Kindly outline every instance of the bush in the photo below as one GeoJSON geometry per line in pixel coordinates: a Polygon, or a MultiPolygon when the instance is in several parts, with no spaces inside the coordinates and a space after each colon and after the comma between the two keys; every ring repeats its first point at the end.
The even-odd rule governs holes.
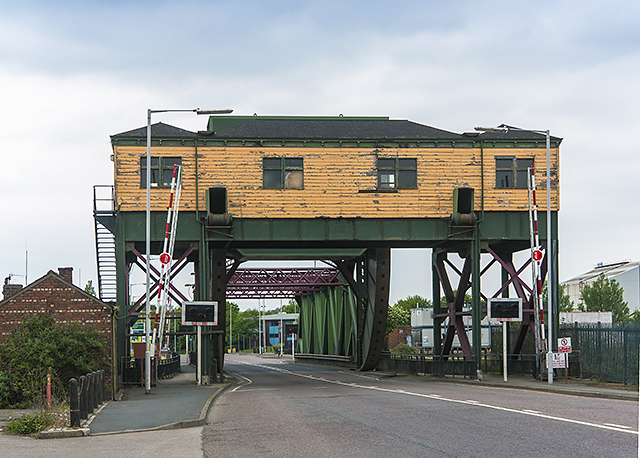
{"type": "Polygon", "coordinates": [[[0,347],[0,407],[27,407],[45,404],[47,373],[51,370],[52,382],[52,393],[57,397],[66,399],[68,395],[68,383],[70,379],[97,370],[108,368],[104,346],[100,340],[98,332],[92,329],[85,329],[76,325],[64,326],[55,323],[54,318],[48,314],[23,319],[21,324],[0,347]]]}
{"type": "Polygon", "coordinates": [[[8,434],[29,435],[37,433],[47,429],[55,423],[55,417],[53,414],[42,412],[23,415],[22,417],[10,420],[5,429],[8,434]]]}
{"type": "Polygon", "coordinates": [[[390,351],[394,355],[411,354],[415,354],[419,353],[419,349],[416,347],[411,346],[405,343],[399,343],[395,348],[390,351]]]}

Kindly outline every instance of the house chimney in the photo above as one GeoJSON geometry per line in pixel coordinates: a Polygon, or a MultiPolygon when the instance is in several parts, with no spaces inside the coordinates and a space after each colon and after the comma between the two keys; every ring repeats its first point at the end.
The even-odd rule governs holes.
{"type": "Polygon", "coordinates": [[[5,278],[3,288],[3,300],[8,298],[16,293],[22,289],[22,285],[14,284],[9,284],[11,277],[12,276],[8,276],[10,277],[5,278]]]}
{"type": "Polygon", "coordinates": [[[57,269],[59,274],[66,282],[73,283],[72,277],[73,273],[73,267],[61,267],[57,269]]]}

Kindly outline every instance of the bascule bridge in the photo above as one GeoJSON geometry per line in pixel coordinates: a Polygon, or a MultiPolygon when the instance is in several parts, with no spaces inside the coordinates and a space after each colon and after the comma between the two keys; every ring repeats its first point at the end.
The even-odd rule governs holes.
{"type": "MultiPolygon", "coordinates": [[[[556,248],[551,264],[557,267],[558,158],[561,139],[550,137],[551,178],[546,178],[546,135],[516,128],[498,132],[453,133],[406,120],[395,120],[384,117],[299,117],[211,115],[205,131],[192,132],[158,122],[151,127],[151,252],[159,256],[164,235],[171,172],[175,163],[182,166],[182,192],[172,275],[192,264],[195,278],[194,299],[220,302],[220,326],[205,331],[204,359],[217,361],[219,371],[223,365],[226,299],[241,297],[295,297],[301,307],[300,344],[302,353],[350,358],[358,369],[369,370],[376,367],[383,347],[391,276],[390,252],[391,248],[431,248],[432,256],[435,352],[445,359],[450,355],[454,336],[458,335],[462,350],[469,361],[480,361],[480,323],[486,298],[507,296],[510,290],[523,299],[525,313],[512,352],[519,353],[526,334],[534,328],[535,315],[531,299],[532,288],[521,274],[531,261],[515,266],[514,254],[531,248],[527,169],[534,163],[539,192],[551,192],[551,222],[546,219],[546,202],[539,202],[541,245],[547,245],[546,226],[551,223],[552,242],[556,248]],[[285,272],[256,275],[241,265],[248,260],[322,260],[327,267],[320,272],[285,272]],[[502,286],[493,292],[481,289],[481,277],[493,266],[501,269],[502,286]],[[471,314],[474,332],[466,333],[463,316],[471,314]],[[463,309],[465,293],[472,295],[472,310],[463,309]]],[[[115,301],[119,309],[118,346],[120,356],[128,354],[126,328],[144,314],[144,297],[132,304],[128,299],[132,270],[145,271],[146,152],[146,127],[113,135],[114,186],[108,188],[113,205],[102,211],[98,198],[95,212],[101,299],[115,301]]],[[[187,298],[175,286],[170,292],[177,305],[187,298]]],[[[152,292],[156,295],[158,273],[152,267],[152,292]]],[[[557,268],[553,268],[553,281],[557,283],[557,268]]]]}

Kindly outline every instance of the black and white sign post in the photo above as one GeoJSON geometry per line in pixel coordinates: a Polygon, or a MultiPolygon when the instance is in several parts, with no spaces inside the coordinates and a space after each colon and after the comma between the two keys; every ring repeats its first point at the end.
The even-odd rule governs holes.
{"type": "Polygon", "coordinates": [[[502,321],[503,329],[503,380],[507,383],[507,362],[508,358],[507,341],[507,324],[511,321],[522,321],[522,298],[490,298],[488,305],[488,316],[490,320],[502,321]]]}
{"type": "Polygon", "coordinates": [[[195,301],[182,303],[182,324],[188,326],[197,326],[197,385],[203,385],[202,374],[202,326],[218,326],[218,301],[195,301]]]}

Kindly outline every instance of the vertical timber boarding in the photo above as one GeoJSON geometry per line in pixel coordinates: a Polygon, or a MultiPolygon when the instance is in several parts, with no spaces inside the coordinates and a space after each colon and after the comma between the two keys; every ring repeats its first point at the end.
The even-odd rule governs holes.
{"type": "MultiPolygon", "coordinates": [[[[227,254],[243,261],[252,257],[238,255],[238,249],[282,251],[363,248],[367,250],[364,262],[356,261],[354,284],[358,298],[358,320],[357,359],[361,369],[374,367],[380,352],[379,330],[384,334],[389,293],[390,248],[433,248],[433,265],[463,244],[469,248],[473,328],[479,330],[481,315],[480,256],[487,246],[496,246],[512,253],[529,248],[526,189],[497,187],[498,160],[506,158],[529,158],[537,164],[547,163],[543,136],[529,132],[509,134],[455,134],[414,123],[383,118],[308,118],[220,117],[210,122],[208,133],[195,133],[161,124],[152,125],[152,157],[182,159],[184,184],[177,242],[198,244],[196,271],[197,297],[219,300],[222,330],[226,313],[224,265],[227,254]],[[303,158],[303,185],[293,189],[266,189],[263,185],[263,160],[267,158],[303,158]],[[407,188],[381,189],[379,183],[379,160],[416,159],[416,186],[407,188]],[[224,188],[228,201],[229,224],[224,228],[207,228],[207,191],[211,187],[224,188]],[[460,188],[471,188],[476,222],[462,231],[452,221],[454,191],[460,188]]],[[[128,310],[128,253],[144,242],[145,189],[141,185],[141,157],[146,154],[146,128],[112,136],[117,217],[118,302],[122,311],[128,310]]],[[[561,139],[552,138],[552,169],[551,192],[554,253],[553,263],[557,267],[558,156],[561,139]]],[[[152,239],[159,242],[169,190],[159,186],[151,191],[152,239]]],[[[220,371],[223,363],[224,335],[210,334],[209,359],[216,359],[220,371]]],[[[433,297],[435,315],[444,315],[446,304],[440,304],[440,284],[434,268],[433,297]]],[[[480,332],[474,332],[471,344],[474,359],[480,360],[480,332]]],[[[120,354],[124,356],[124,316],[121,311],[118,335],[120,354]]],[[[439,329],[444,318],[434,321],[434,348],[442,348],[439,329]]],[[[541,234],[545,234],[545,202],[540,202],[541,234]]],[[[333,261],[354,263],[336,254],[333,261]]],[[[539,182],[542,190],[548,185],[544,176],[539,182]]],[[[553,318],[557,329],[557,313],[553,318]]]]}

